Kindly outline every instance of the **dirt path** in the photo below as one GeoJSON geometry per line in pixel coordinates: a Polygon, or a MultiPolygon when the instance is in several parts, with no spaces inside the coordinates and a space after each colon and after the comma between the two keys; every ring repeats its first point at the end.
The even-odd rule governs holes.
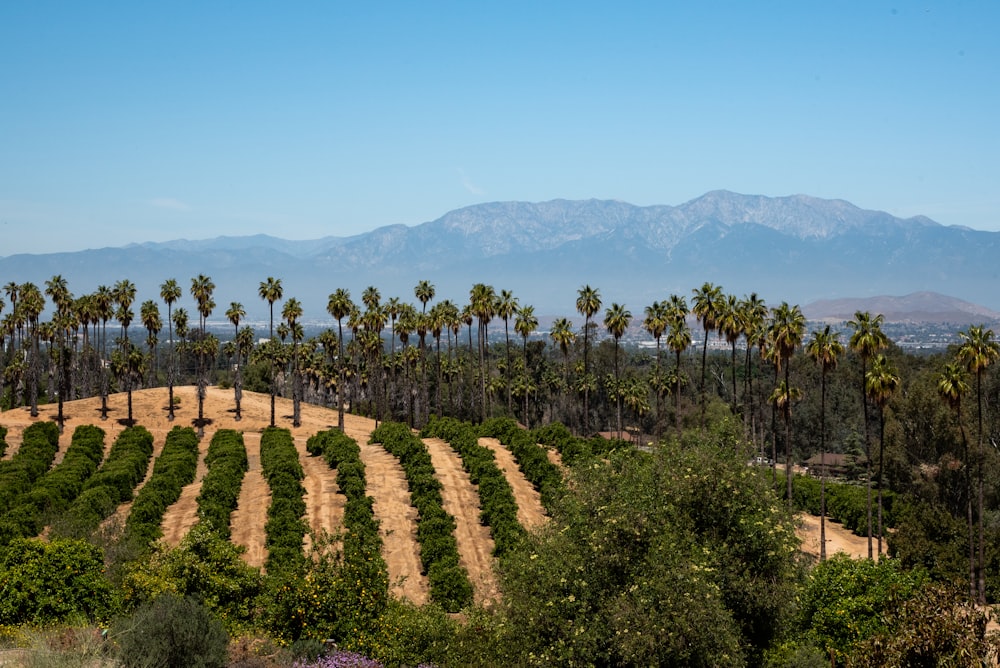
{"type": "MultiPolygon", "coordinates": [[[[305,475],[303,482],[306,492],[304,498],[307,510],[307,523],[313,532],[332,534],[342,529],[346,497],[338,492],[336,481],[336,470],[331,468],[321,456],[311,457],[306,448],[308,438],[297,437],[295,443],[305,475]]],[[[312,538],[308,532],[304,538],[304,549],[308,552],[311,545],[312,538]]]]}
{"type": "MultiPolygon", "coordinates": [[[[827,518],[826,525],[827,557],[830,557],[839,552],[843,552],[854,558],[868,558],[867,537],[858,536],[843,527],[840,523],[831,521],[827,518]]],[[[815,515],[800,513],[796,518],[796,532],[802,541],[801,551],[817,559],[820,555],[820,517],[815,515]]],[[[873,538],[873,553],[877,548],[877,543],[873,538]]],[[[886,542],[884,539],[882,554],[886,553],[886,542]]]]}
{"type": "Polygon", "coordinates": [[[270,503],[270,489],[262,474],[260,460],[260,432],[244,432],[244,438],[248,459],[248,470],[244,477],[236,508],[231,516],[231,539],[233,543],[244,547],[243,559],[249,566],[262,567],[268,555],[263,540],[267,509],[270,503]]]}
{"type": "Polygon", "coordinates": [[[161,524],[163,539],[169,546],[176,547],[188,532],[197,522],[197,498],[200,493],[203,480],[208,469],[205,463],[205,457],[214,431],[205,435],[199,443],[198,459],[194,481],[182,488],[181,493],[177,501],[166,509],[161,524]]]}
{"type": "Polygon", "coordinates": [[[457,524],[455,533],[459,555],[459,563],[468,571],[473,590],[475,604],[487,605],[499,599],[499,590],[494,571],[492,554],[494,543],[487,526],[482,525],[480,518],[480,504],[477,490],[462,467],[460,458],[445,441],[435,438],[423,439],[430,455],[437,479],[442,483],[442,505],[444,510],[454,516],[457,524]]]}
{"type": "Polygon", "coordinates": [[[495,438],[479,438],[479,445],[492,449],[498,467],[504,474],[512,489],[514,497],[518,507],[517,517],[520,524],[528,530],[534,529],[547,521],[548,517],[542,505],[540,494],[524,476],[517,464],[512,453],[495,438]]]}

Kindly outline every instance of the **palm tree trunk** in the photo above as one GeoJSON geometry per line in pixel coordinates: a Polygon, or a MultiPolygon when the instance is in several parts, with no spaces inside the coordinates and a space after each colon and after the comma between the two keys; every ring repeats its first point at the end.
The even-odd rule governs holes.
{"type": "Polygon", "coordinates": [[[867,395],[865,391],[866,359],[862,356],[862,382],[861,386],[864,421],[864,430],[866,462],[866,485],[867,499],[866,503],[867,519],[867,535],[868,557],[869,561],[873,559],[873,549],[872,530],[873,526],[872,509],[871,475],[872,471],[871,460],[870,434],[867,395]]]}
{"type": "Polygon", "coordinates": [[[878,523],[877,528],[878,532],[877,545],[877,555],[881,560],[882,552],[883,526],[883,503],[882,484],[884,460],[884,407],[880,407],[880,441],[879,466],[877,479],[878,509],[878,523]]]}
{"type": "Polygon", "coordinates": [[[820,462],[821,466],[821,482],[820,549],[820,561],[826,561],[826,542],[825,519],[826,512],[825,497],[825,482],[826,472],[825,461],[826,439],[825,413],[826,399],[826,370],[824,366],[821,375],[821,458],[820,462]]]}

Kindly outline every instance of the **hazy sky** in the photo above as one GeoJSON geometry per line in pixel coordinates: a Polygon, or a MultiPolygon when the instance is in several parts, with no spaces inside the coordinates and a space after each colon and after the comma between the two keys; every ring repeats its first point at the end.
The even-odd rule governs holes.
{"type": "Polygon", "coordinates": [[[416,225],[460,207],[487,201],[610,198],[641,205],[682,203],[715,188],[772,196],[806,193],[905,216],[925,214],[940,222],[1000,231],[1000,2],[812,2],[293,2],[32,2],[0,2],[0,256],[98,247],[140,241],[266,233],[292,239],[350,235],[397,223],[416,225]]]}

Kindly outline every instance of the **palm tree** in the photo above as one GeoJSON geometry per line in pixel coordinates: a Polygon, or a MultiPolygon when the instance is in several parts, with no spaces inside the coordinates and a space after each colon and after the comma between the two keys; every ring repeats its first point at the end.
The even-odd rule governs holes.
{"type": "Polygon", "coordinates": [[[604,325],[608,332],[614,338],[615,348],[614,361],[617,429],[619,439],[622,439],[622,417],[621,413],[622,395],[620,384],[619,361],[619,341],[628,327],[632,318],[631,314],[624,306],[614,302],[611,307],[605,310],[604,325]]]}
{"type": "Polygon", "coordinates": [[[511,352],[509,334],[509,319],[515,315],[518,311],[519,307],[518,301],[511,291],[502,289],[496,303],[496,315],[503,319],[504,323],[506,354],[506,375],[507,397],[507,406],[508,414],[513,414],[511,386],[511,352]]]}
{"type": "Polygon", "coordinates": [[[351,300],[349,291],[343,288],[339,288],[328,296],[327,312],[338,322],[338,364],[337,398],[338,404],[338,427],[342,432],[344,429],[344,400],[343,396],[344,374],[344,358],[342,321],[355,307],[351,300]]]}
{"type": "Polygon", "coordinates": [[[801,392],[799,388],[789,386],[786,380],[782,380],[769,397],[769,402],[781,413],[785,426],[785,456],[786,468],[785,472],[788,483],[788,504],[790,512],[792,507],[791,487],[792,471],[790,443],[791,439],[791,413],[792,405],[801,399],[801,392]]]}
{"type": "Polygon", "coordinates": [[[182,295],[182,291],[176,280],[172,278],[166,280],[160,287],[160,295],[168,308],[168,326],[171,350],[167,376],[168,380],[169,405],[168,410],[168,420],[172,421],[175,417],[174,410],[174,385],[176,373],[175,344],[173,334],[173,319],[172,306],[182,295]]]}
{"type": "Polygon", "coordinates": [[[958,332],[963,342],[958,352],[958,357],[976,377],[977,409],[977,458],[978,462],[977,499],[978,533],[977,594],[980,604],[985,604],[984,520],[984,487],[983,476],[984,458],[982,416],[982,372],[1000,357],[1000,345],[994,339],[993,329],[986,329],[984,325],[978,326],[970,326],[967,332],[958,332]]]}
{"type": "Polygon", "coordinates": [[[654,372],[656,392],[656,436],[659,440],[661,415],[660,404],[662,383],[661,350],[661,339],[667,327],[667,304],[655,301],[650,305],[645,307],[643,327],[656,341],[656,355],[654,372]]]}
{"type": "Polygon", "coordinates": [[[206,330],[207,318],[215,308],[213,294],[215,286],[209,277],[199,273],[197,277],[191,279],[190,295],[196,300],[199,317],[199,342],[196,348],[198,364],[197,392],[199,405],[197,422],[199,439],[204,436],[204,426],[205,422],[203,410],[205,397],[207,389],[206,364],[210,353],[213,358],[218,346],[216,340],[215,351],[207,341],[206,330]]]}
{"type": "Polygon", "coordinates": [[[293,427],[301,427],[301,379],[299,366],[298,345],[303,337],[303,331],[299,320],[303,314],[303,309],[299,301],[295,298],[291,298],[286,301],[282,310],[282,317],[288,325],[289,333],[292,339],[292,388],[293,410],[293,427]]]}
{"type": "Polygon", "coordinates": [[[787,488],[787,497],[790,509],[792,502],[792,480],[793,476],[790,419],[791,406],[789,401],[794,400],[789,378],[790,360],[796,349],[802,344],[805,328],[805,318],[797,305],[789,306],[785,301],[773,311],[773,322],[772,327],[773,341],[779,360],[779,365],[784,368],[785,379],[784,383],[787,407],[787,412],[785,452],[787,488]]]}
{"type": "Polygon", "coordinates": [[[945,364],[938,378],[937,388],[940,396],[955,413],[961,437],[966,488],[966,506],[969,553],[969,574],[970,600],[977,600],[977,592],[974,525],[973,521],[971,468],[969,460],[968,443],[962,416],[962,398],[969,393],[970,387],[966,379],[966,372],[961,362],[957,360],[945,364]]]}
{"type": "MultiPolygon", "coordinates": [[[[523,346],[524,373],[526,380],[528,377],[528,348],[527,350],[528,337],[538,328],[538,320],[534,313],[534,306],[526,305],[517,310],[515,325],[516,332],[522,336],[523,346]]],[[[528,416],[528,392],[524,392],[524,410],[523,414],[526,426],[530,426],[528,416]]]]}
{"type": "MultiPolygon", "coordinates": [[[[564,357],[564,388],[569,388],[569,373],[570,369],[569,360],[569,352],[570,346],[574,343],[576,336],[572,328],[572,324],[567,318],[563,317],[558,319],[553,322],[550,332],[550,337],[556,345],[558,345],[564,357]]],[[[567,410],[564,396],[563,407],[564,417],[565,419],[567,410]]]]}
{"type": "Polygon", "coordinates": [[[745,373],[746,377],[744,393],[748,400],[749,404],[744,415],[745,428],[751,435],[756,443],[755,418],[752,355],[753,347],[761,350],[766,343],[768,309],[764,301],[758,297],[756,293],[751,293],[749,297],[745,297],[740,303],[741,317],[743,322],[746,345],[745,373]]]}
{"type": "Polygon", "coordinates": [[[58,408],[57,421],[60,433],[63,433],[64,423],[64,398],[68,390],[69,358],[69,352],[67,344],[67,330],[71,325],[73,296],[68,289],[67,282],[61,275],[56,275],[46,282],[46,293],[57,307],[52,321],[56,326],[55,334],[58,340],[57,358],[59,362],[59,369],[58,408]]]}
{"type": "Polygon", "coordinates": [[[274,303],[282,298],[283,294],[281,279],[269,277],[264,281],[260,283],[258,291],[259,297],[268,302],[270,311],[269,337],[268,344],[268,355],[270,367],[269,379],[270,399],[270,426],[275,427],[275,378],[273,353],[274,333],[274,303]]]}
{"type": "Polygon", "coordinates": [[[472,311],[478,322],[478,342],[480,373],[481,407],[481,420],[485,421],[489,414],[487,406],[487,394],[486,389],[489,372],[487,361],[488,335],[488,324],[496,314],[497,298],[494,287],[480,283],[474,285],[470,291],[470,304],[472,311]]]}
{"type": "Polygon", "coordinates": [[[871,450],[868,405],[868,395],[866,391],[867,363],[874,355],[888,346],[888,338],[881,329],[884,315],[880,314],[874,317],[869,312],[856,311],[854,319],[847,323],[854,331],[849,341],[849,348],[861,357],[862,366],[861,389],[861,400],[863,405],[865,450],[867,461],[866,466],[868,558],[873,560],[873,534],[871,480],[871,450]]]}
{"type": "Polygon", "coordinates": [[[599,310],[602,304],[601,298],[598,290],[588,285],[584,285],[578,292],[576,303],[577,311],[585,317],[584,330],[584,399],[583,436],[588,435],[590,428],[589,395],[590,388],[589,351],[589,342],[590,320],[599,310]]]}
{"type": "Polygon", "coordinates": [[[429,400],[426,371],[426,355],[425,338],[427,331],[431,330],[431,325],[430,321],[427,317],[427,303],[435,297],[435,288],[428,280],[420,280],[414,289],[414,295],[422,304],[421,318],[419,324],[418,335],[422,329],[423,333],[420,336],[420,354],[422,373],[421,398],[425,411],[424,418],[429,412],[429,400]]]}
{"type": "Polygon", "coordinates": [[[885,407],[899,385],[900,379],[895,369],[883,354],[879,354],[874,359],[871,368],[866,377],[866,392],[873,404],[879,409],[880,425],[880,440],[879,461],[877,482],[878,494],[878,554],[882,555],[883,519],[882,484],[884,461],[884,415],[885,407]]]}
{"type": "Polygon", "coordinates": [[[826,423],[825,419],[826,403],[826,377],[828,372],[836,367],[839,358],[843,353],[843,346],[839,340],[839,333],[832,331],[830,326],[826,325],[823,331],[814,331],[813,336],[806,347],[806,354],[820,366],[821,372],[821,446],[820,450],[821,486],[821,503],[820,560],[824,561],[826,557],[825,508],[825,483],[826,467],[825,463],[826,441],[826,423]]]}
{"type": "Polygon", "coordinates": [[[683,353],[692,344],[692,336],[691,331],[686,322],[686,308],[679,308],[684,302],[683,298],[677,298],[681,301],[670,311],[668,322],[667,345],[675,353],[675,366],[668,383],[674,396],[675,422],[675,427],[679,439],[681,435],[680,402],[681,387],[684,383],[685,379],[681,369],[681,357],[683,353]]]}
{"type": "Polygon", "coordinates": [[[745,327],[739,302],[735,295],[727,295],[723,302],[717,325],[719,335],[725,338],[727,342],[731,347],[731,363],[732,397],[731,410],[734,415],[738,414],[738,402],[736,384],[736,344],[740,336],[744,333],[745,327]]]}
{"type": "Polygon", "coordinates": [[[701,379],[701,415],[702,429],[706,429],[706,413],[707,391],[706,378],[707,356],[707,345],[709,332],[716,329],[723,308],[724,298],[721,287],[708,282],[705,282],[702,287],[693,291],[694,295],[692,311],[701,323],[704,330],[704,336],[701,379]]]}
{"type": "Polygon", "coordinates": [[[226,312],[226,316],[228,320],[234,327],[234,332],[233,347],[235,359],[234,370],[234,381],[235,421],[241,421],[242,374],[242,367],[239,342],[237,340],[239,337],[239,325],[241,321],[246,315],[243,305],[239,302],[232,302],[226,312]]]}
{"type": "Polygon", "coordinates": [[[149,369],[149,386],[152,387],[155,381],[156,367],[156,349],[158,342],[158,335],[162,328],[162,320],[156,303],[152,300],[145,300],[140,307],[140,318],[147,331],[147,344],[149,351],[150,368],[149,369]]]}

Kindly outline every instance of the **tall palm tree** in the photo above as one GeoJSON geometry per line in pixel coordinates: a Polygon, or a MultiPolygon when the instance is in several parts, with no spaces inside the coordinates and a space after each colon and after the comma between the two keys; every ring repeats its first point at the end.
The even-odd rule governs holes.
{"type": "Polygon", "coordinates": [[[602,304],[599,290],[588,285],[579,288],[576,303],[576,309],[585,319],[583,331],[584,335],[584,400],[583,435],[588,436],[590,429],[589,392],[590,388],[589,349],[589,342],[590,320],[599,310],[602,304]]]}
{"type": "Polygon", "coordinates": [[[706,385],[707,345],[709,332],[716,329],[723,308],[724,298],[721,286],[706,282],[698,289],[693,290],[693,304],[692,311],[701,323],[704,330],[701,381],[701,415],[702,429],[706,429],[707,383],[706,385]]]}
{"type": "Polygon", "coordinates": [[[162,328],[162,321],[157,304],[152,300],[145,300],[140,307],[140,319],[147,331],[147,345],[149,352],[149,379],[148,383],[151,388],[154,384],[157,365],[156,362],[156,349],[158,342],[158,335],[162,328]]]}
{"type": "Polygon", "coordinates": [[[168,310],[168,326],[170,342],[170,358],[167,375],[168,383],[168,420],[172,421],[175,417],[174,408],[174,384],[176,376],[176,361],[175,357],[176,349],[173,330],[173,314],[172,309],[173,305],[182,295],[182,290],[176,280],[172,278],[166,280],[160,287],[160,297],[166,303],[168,310]]]}
{"type": "Polygon", "coordinates": [[[752,293],[740,302],[741,317],[743,322],[746,343],[745,374],[746,378],[745,382],[744,395],[747,399],[748,405],[744,415],[745,428],[751,435],[756,443],[756,416],[754,404],[754,396],[752,354],[754,348],[760,349],[766,344],[768,309],[763,299],[760,299],[756,293],[752,293]]]}
{"type": "Polygon", "coordinates": [[[208,317],[216,306],[213,296],[215,286],[211,279],[203,274],[197,276],[191,279],[190,295],[195,299],[199,316],[199,340],[196,348],[198,364],[197,392],[199,405],[198,414],[198,434],[199,438],[204,436],[204,401],[207,389],[207,373],[206,366],[210,354],[214,357],[214,353],[218,348],[216,340],[215,351],[207,340],[206,326],[208,317]]]}
{"type": "Polygon", "coordinates": [[[342,320],[348,316],[354,307],[348,289],[339,288],[328,296],[327,311],[338,323],[338,355],[337,368],[338,372],[337,389],[338,413],[338,429],[344,431],[344,399],[343,395],[344,377],[344,356],[342,320]]]}
{"type": "Polygon", "coordinates": [[[423,333],[420,337],[420,360],[422,373],[421,384],[421,399],[424,409],[424,420],[428,413],[429,404],[425,340],[426,333],[432,328],[430,320],[427,316],[427,304],[435,297],[435,286],[426,280],[420,280],[414,289],[414,296],[422,303],[421,317],[418,330],[418,336],[422,330],[423,333]]]}
{"type": "Polygon", "coordinates": [[[282,298],[283,294],[281,279],[269,277],[264,281],[260,283],[258,291],[259,297],[268,302],[270,311],[268,350],[268,356],[270,368],[269,376],[270,402],[270,426],[275,427],[275,394],[276,390],[275,383],[274,360],[274,303],[282,298]]]}
{"type": "MultiPolygon", "coordinates": [[[[572,328],[572,324],[567,318],[563,317],[558,319],[553,322],[550,332],[550,337],[559,348],[563,355],[564,361],[564,373],[563,384],[564,392],[569,388],[570,369],[569,360],[569,351],[576,338],[572,328]]],[[[567,416],[567,408],[564,394],[563,401],[563,407],[564,420],[567,416]]]]}
{"type": "MultiPolygon", "coordinates": [[[[529,375],[528,362],[528,347],[527,349],[528,337],[538,328],[538,320],[534,313],[534,306],[526,305],[519,308],[516,313],[515,328],[516,332],[522,336],[523,344],[523,357],[525,378],[527,379],[529,375]]],[[[524,407],[523,414],[526,426],[530,427],[528,415],[528,392],[524,392],[524,407]]]]}
{"type": "Polygon", "coordinates": [[[303,314],[303,309],[300,302],[294,297],[286,301],[282,310],[282,318],[287,324],[292,341],[292,388],[293,410],[293,427],[301,427],[301,395],[302,395],[298,345],[303,337],[303,331],[299,321],[303,314]]]}
{"type": "Polygon", "coordinates": [[[239,327],[241,320],[247,315],[243,306],[240,302],[231,302],[229,307],[226,312],[226,316],[228,320],[234,327],[233,349],[235,358],[234,369],[234,392],[235,412],[234,417],[235,421],[241,421],[242,376],[242,367],[240,350],[240,346],[238,340],[240,331],[239,327]]]}
{"type": "Polygon", "coordinates": [[[849,340],[849,348],[859,356],[862,362],[861,395],[864,419],[864,436],[866,463],[868,559],[873,559],[873,531],[871,477],[871,444],[868,407],[868,395],[866,391],[867,363],[877,353],[888,346],[888,338],[880,328],[884,318],[881,313],[873,317],[870,312],[857,311],[853,320],[847,323],[854,331],[849,340]]]}
{"type": "Polygon", "coordinates": [[[984,516],[984,484],[983,479],[984,457],[982,415],[982,372],[1000,357],[1000,346],[994,338],[994,332],[983,325],[969,327],[967,332],[959,332],[962,342],[957,356],[976,377],[977,409],[977,508],[978,540],[977,577],[977,594],[980,604],[985,604],[984,516]]]}
{"type": "Polygon", "coordinates": [[[67,281],[60,275],[56,275],[46,282],[46,293],[52,301],[56,308],[53,321],[56,326],[55,335],[58,342],[57,353],[59,372],[58,405],[57,422],[61,434],[64,427],[64,399],[68,390],[69,358],[69,351],[67,343],[67,330],[71,324],[73,297],[68,288],[67,281]]]}
{"type": "Polygon", "coordinates": [[[497,298],[494,287],[479,283],[474,285],[470,291],[470,305],[473,313],[478,323],[478,341],[480,377],[481,412],[480,417],[481,421],[485,421],[489,414],[487,403],[487,379],[490,374],[487,361],[488,335],[488,324],[496,314],[497,298]]]}
{"type": "Polygon", "coordinates": [[[615,346],[614,363],[615,378],[616,414],[618,438],[622,440],[623,434],[621,409],[622,403],[622,393],[620,385],[619,358],[619,341],[628,327],[632,318],[631,314],[624,306],[617,303],[612,303],[611,307],[606,309],[604,317],[604,324],[607,331],[614,339],[615,346]]]}
{"type": "Polygon", "coordinates": [[[680,402],[681,388],[684,384],[685,378],[681,369],[681,356],[692,343],[692,336],[691,331],[686,322],[686,307],[683,298],[677,298],[681,300],[670,310],[670,315],[668,319],[667,345],[675,355],[675,366],[671,375],[669,385],[674,396],[675,428],[679,439],[681,435],[680,402]],[[681,308],[683,304],[685,308],[681,308]]]}
{"type": "Polygon", "coordinates": [[[900,384],[900,379],[895,369],[884,355],[880,354],[874,358],[871,368],[866,377],[866,392],[871,401],[879,409],[880,427],[880,438],[879,461],[877,481],[878,495],[878,554],[882,555],[883,517],[882,486],[884,463],[884,431],[885,422],[884,417],[885,407],[900,384]]]}
{"type": "Polygon", "coordinates": [[[957,360],[945,364],[938,377],[937,387],[939,395],[955,413],[961,437],[963,466],[965,473],[967,527],[969,550],[969,584],[970,600],[977,600],[976,559],[975,538],[973,518],[971,468],[969,460],[968,442],[962,417],[962,398],[969,393],[970,387],[966,379],[966,372],[961,361],[957,360]]]}
{"type": "Polygon", "coordinates": [[[656,349],[655,368],[654,372],[656,393],[656,436],[659,440],[661,417],[660,405],[662,382],[661,351],[661,339],[667,327],[667,305],[655,300],[651,305],[645,306],[644,313],[643,328],[656,340],[656,349]]]}
{"type": "Polygon", "coordinates": [[[806,354],[819,365],[821,372],[821,442],[820,453],[821,483],[821,501],[820,561],[826,560],[825,505],[825,488],[826,466],[825,462],[826,444],[826,381],[827,373],[836,367],[839,358],[843,353],[843,346],[839,340],[839,333],[832,331],[830,326],[826,325],[823,331],[814,331],[813,336],[806,346],[806,354]]]}
{"type": "Polygon", "coordinates": [[[788,385],[787,380],[782,380],[769,397],[769,401],[782,416],[785,427],[785,457],[786,467],[785,472],[788,483],[788,504],[790,512],[792,507],[791,487],[792,469],[790,449],[791,435],[791,418],[792,406],[801,399],[801,389],[788,385]]]}
{"type": "Polygon", "coordinates": [[[736,345],[745,328],[739,301],[735,295],[727,295],[723,302],[717,325],[719,335],[725,338],[731,349],[731,361],[732,397],[731,410],[734,415],[739,413],[736,379],[736,345]]]}
{"type": "Polygon", "coordinates": [[[510,290],[501,290],[500,294],[496,302],[496,315],[504,320],[506,356],[506,375],[507,397],[507,406],[508,414],[513,414],[511,386],[511,353],[509,333],[509,321],[517,312],[519,308],[518,300],[510,290]]]}
{"type": "Polygon", "coordinates": [[[784,368],[784,384],[786,397],[787,411],[785,454],[787,490],[787,497],[790,509],[792,502],[792,479],[793,475],[790,418],[791,403],[794,399],[789,377],[790,365],[790,360],[795,351],[802,343],[806,324],[804,316],[797,305],[791,306],[786,302],[782,302],[773,312],[773,322],[772,327],[773,341],[778,357],[780,366],[784,368]]]}

